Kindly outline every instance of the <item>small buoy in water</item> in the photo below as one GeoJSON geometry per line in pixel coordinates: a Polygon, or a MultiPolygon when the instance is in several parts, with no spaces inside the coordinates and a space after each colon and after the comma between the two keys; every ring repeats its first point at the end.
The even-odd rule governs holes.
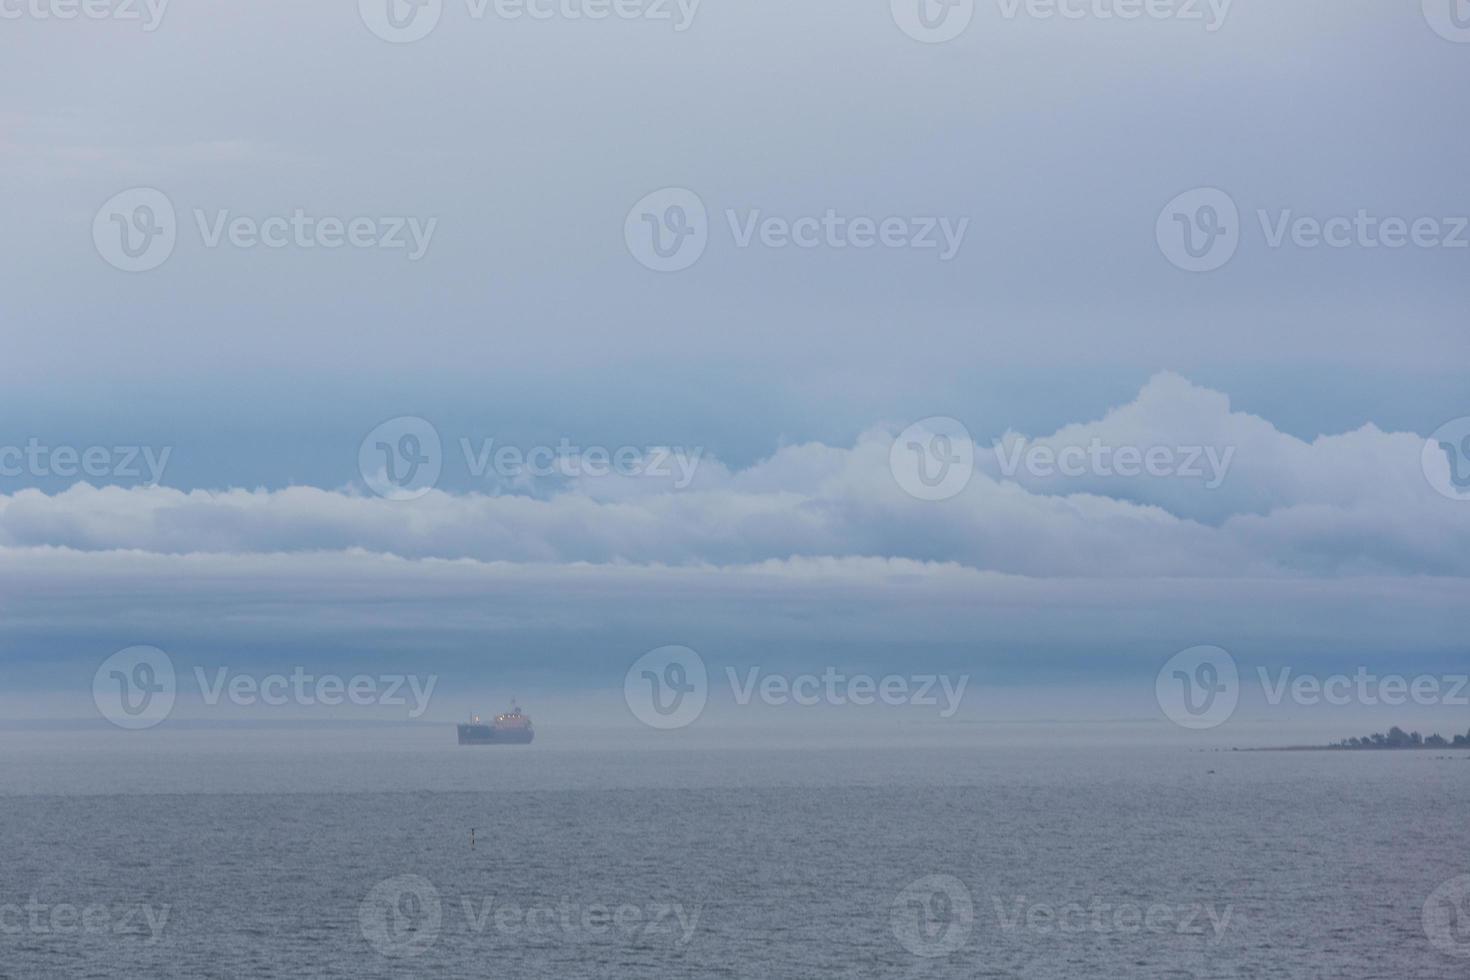
{"type": "Polygon", "coordinates": [[[472,828],[470,837],[471,849],[475,849],[475,828],[472,828]]]}

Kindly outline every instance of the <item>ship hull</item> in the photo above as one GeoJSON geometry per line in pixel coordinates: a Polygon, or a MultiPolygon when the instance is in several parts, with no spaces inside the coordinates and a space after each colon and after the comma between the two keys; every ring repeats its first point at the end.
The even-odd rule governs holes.
{"type": "Polygon", "coordinates": [[[499,730],[487,725],[458,724],[458,745],[506,745],[529,744],[534,740],[534,732],[530,730],[499,730]]]}

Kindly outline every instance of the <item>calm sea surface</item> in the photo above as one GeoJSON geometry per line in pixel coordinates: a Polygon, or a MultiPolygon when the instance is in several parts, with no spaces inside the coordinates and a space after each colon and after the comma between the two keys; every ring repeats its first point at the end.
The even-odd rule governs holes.
{"type": "Polygon", "coordinates": [[[1470,934],[1454,916],[1470,864],[1470,757],[1445,753],[1215,753],[1182,749],[932,745],[696,748],[547,738],[528,748],[459,748],[437,728],[401,733],[172,732],[148,739],[104,733],[0,733],[0,976],[9,978],[590,977],[817,977],[1463,978],[1470,974],[1470,934]]]}

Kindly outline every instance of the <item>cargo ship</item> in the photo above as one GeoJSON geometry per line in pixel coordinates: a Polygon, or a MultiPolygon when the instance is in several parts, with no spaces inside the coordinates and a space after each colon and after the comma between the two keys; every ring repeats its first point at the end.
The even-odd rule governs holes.
{"type": "Polygon", "coordinates": [[[510,711],[496,716],[491,724],[484,724],[478,714],[473,715],[470,722],[458,724],[458,745],[471,745],[529,744],[534,739],[534,730],[531,719],[513,702],[510,711]]]}

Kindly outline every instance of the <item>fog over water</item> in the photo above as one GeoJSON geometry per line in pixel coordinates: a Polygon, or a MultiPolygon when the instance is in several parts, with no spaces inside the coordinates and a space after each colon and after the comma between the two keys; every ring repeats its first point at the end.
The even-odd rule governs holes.
{"type": "Polygon", "coordinates": [[[1463,980],[1470,968],[1470,383],[1470,239],[1467,0],[250,0],[0,0],[0,980],[416,980],[421,977],[1003,980],[1463,980]]]}

